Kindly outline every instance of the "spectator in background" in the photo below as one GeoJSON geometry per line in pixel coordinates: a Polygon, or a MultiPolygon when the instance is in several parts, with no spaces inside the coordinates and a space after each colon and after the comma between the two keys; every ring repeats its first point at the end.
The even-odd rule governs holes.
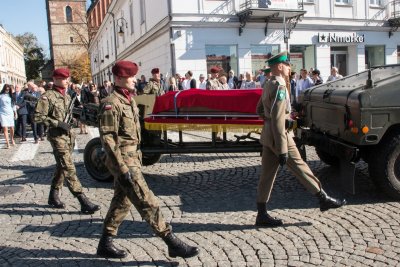
{"type": "Polygon", "coordinates": [[[141,75],[141,77],[137,85],[137,95],[142,95],[143,93],[144,88],[146,87],[147,83],[145,75],[141,75]]]}
{"type": "Polygon", "coordinates": [[[243,83],[245,79],[243,74],[240,74],[238,79],[237,88],[240,89],[242,85],[242,83],[243,83]]]}
{"type": "Polygon", "coordinates": [[[290,91],[291,101],[292,105],[296,105],[296,97],[295,99],[296,93],[296,72],[291,72],[290,77],[290,91]]]}
{"type": "Polygon", "coordinates": [[[265,83],[269,81],[271,77],[271,71],[270,67],[266,67],[263,71],[264,73],[264,77],[265,77],[264,81],[261,85],[261,88],[264,88],[265,83]]]}
{"type": "Polygon", "coordinates": [[[90,89],[90,94],[88,96],[88,103],[100,104],[100,94],[97,88],[96,84],[91,83],[89,87],[90,89]]]}
{"type": "Polygon", "coordinates": [[[229,89],[234,89],[239,88],[238,85],[238,78],[234,75],[234,71],[232,70],[231,69],[228,73],[228,79],[227,84],[228,82],[229,89]]]}
{"type": "MultiPolygon", "coordinates": [[[[75,92],[74,98],[76,95],[76,98],[74,104],[75,107],[81,107],[82,109],[83,105],[82,100],[82,96],[81,92],[82,92],[81,88],[78,86],[77,86],[74,88],[75,92]]],[[[87,128],[86,124],[79,120],[78,121],[78,125],[80,129],[80,134],[88,134],[87,128]]]]}
{"type": "Polygon", "coordinates": [[[45,89],[46,91],[52,88],[53,86],[53,82],[48,82],[46,85],[45,89]]]}
{"type": "Polygon", "coordinates": [[[13,98],[13,86],[5,83],[0,93],[0,122],[4,133],[6,144],[6,149],[10,148],[10,142],[11,140],[11,145],[15,145],[14,136],[14,128],[15,120],[17,115],[15,106],[15,102],[13,98]],[[9,135],[9,129],[10,131],[10,138],[9,135]]]}
{"type": "Polygon", "coordinates": [[[111,82],[107,80],[106,79],[103,83],[103,84],[100,89],[99,92],[100,99],[107,98],[105,97],[109,96],[112,92],[111,82]]]}
{"type": "Polygon", "coordinates": [[[175,91],[179,91],[178,87],[176,83],[176,80],[174,76],[170,76],[168,80],[168,92],[175,91]]]}
{"type": "Polygon", "coordinates": [[[206,83],[205,76],[202,74],[200,74],[199,78],[199,82],[198,89],[206,89],[207,81],[206,83]]]}
{"type": "Polygon", "coordinates": [[[320,71],[318,69],[314,69],[312,72],[312,78],[314,85],[319,85],[323,83],[323,81],[321,77],[320,76],[320,71]]]}
{"type": "Polygon", "coordinates": [[[193,79],[193,75],[192,71],[189,70],[185,75],[186,79],[185,78],[186,82],[186,89],[198,88],[197,87],[196,81],[197,80],[193,79]]]}
{"type": "Polygon", "coordinates": [[[296,103],[301,92],[313,86],[314,84],[314,83],[310,77],[308,76],[308,72],[306,69],[302,69],[300,72],[301,78],[297,81],[296,88],[296,93],[295,95],[296,99],[296,103]]]}
{"type": "Polygon", "coordinates": [[[16,84],[15,91],[13,94],[13,99],[14,99],[17,112],[17,116],[15,132],[17,136],[21,138],[21,140],[26,141],[26,131],[27,119],[28,115],[27,104],[24,98],[25,94],[26,93],[21,91],[21,86],[17,85],[16,84]]]}
{"type": "Polygon", "coordinates": [[[178,88],[178,90],[183,90],[182,81],[183,81],[182,76],[178,73],[176,73],[175,76],[176,81],[178,88]]]}
{"type": "Polygon", "coordinates": [[[254,82],[258,82],[260,85],[260,87],[263,83],[264,85],[265,79],[267,77],[265,77],[263,69],[260,69],[255,77],[254,79],[253,77],[254,82]]]}
{"type": "MultiPolygon", "coordinates": [[[[34,120],[34,113],[36,105],[41,95],[38,91],[38,87],[31,81],[27,83],[28,87],[28,90],[24,97],[27,103],[28,117],[29,122],[33,131],[34,143],[37,144],[39,143],[39,137],[41,139],[40,140],[44,140],[43,136],[44,132],[44,129],[43,124],[37,124],[34,120]]],[[[22,138],[20,142],[24,141],[22,138]]]]}
{"type": "Polygon", "coordinates": [[[228,84],[227,81],[227,77],[225,75],[221,75],[223,76],[220,76],[219,80],[221,85],[220,89],[225,90],[226,90],[230,89],[228,84]]]}
{"type": "Polygon", "coordinates": [[[245,79],[243,82],[242,80],[241,89],[252,89],[256,88],[256,84],[254,80],[253,79],[252,74],[250,72],[246,72],[245,75],[245,79]]]}
{"type": "Polygon", "coordinates": [[[331,81],[335,81],[335,80],[343,78],[343,77],[340,73],[339,75],[338,68],[336,67],[332,67],[331,71],[331,75],[328,77],[327,82],[331,81]]]}

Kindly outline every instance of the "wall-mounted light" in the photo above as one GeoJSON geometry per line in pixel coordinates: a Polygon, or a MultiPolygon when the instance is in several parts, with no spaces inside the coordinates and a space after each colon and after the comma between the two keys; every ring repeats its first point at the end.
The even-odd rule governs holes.
{"type": "Polygon", "coordinates": [[[124,28],[126,29],[128,28],[127,23],[127,21],[122,17],[118,19],[117,18],[116,22],[119,28],[118,35],[122,37],[123,35],[124,37],[124,28]]]}
{"type": "Polygon", "coordinates": [[[182,35],[181,30],[180,30],[176,31],[176,33],[177,37],[181,37],[182,35]]]}
{"type": "Polygon", "coordinates": [[[105,54],[105,58],[109,59],[109,55],[107,54],[106,56],[105,54]]]}

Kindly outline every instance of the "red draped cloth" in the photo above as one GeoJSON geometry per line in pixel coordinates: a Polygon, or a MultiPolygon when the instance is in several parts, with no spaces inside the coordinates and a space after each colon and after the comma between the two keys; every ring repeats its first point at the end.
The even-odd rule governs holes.
{"type": "Polygon", "coordinates": [[[226,90],[211,90],[192,89],[176,92],[169,92],[157,98],[153,110],[153,114],[169,111],[174,111],[175,109],[195,107],[210,108],[208,109],[230,112],[235,112],[256,114],[256,107],[262,93],[262,89],[226,90]]]}

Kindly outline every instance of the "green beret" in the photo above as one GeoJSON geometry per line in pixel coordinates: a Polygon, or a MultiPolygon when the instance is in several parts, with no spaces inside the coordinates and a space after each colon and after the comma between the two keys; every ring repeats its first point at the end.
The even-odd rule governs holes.
{"type": "Polygon", "coordinates": [[[270,58],[266,61],[270,67],[271,66],[280,63],[290,64],[289,55],[287,51],[284,51],[270,58]]]}

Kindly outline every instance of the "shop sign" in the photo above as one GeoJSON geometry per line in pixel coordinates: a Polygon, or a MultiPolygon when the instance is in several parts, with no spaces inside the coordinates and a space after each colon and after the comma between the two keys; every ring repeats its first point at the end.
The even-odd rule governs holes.
{"type": "Polygon", "coordinates": [[[356,33],[349,34],[345,35],[339,35],[336,33],[331,33],[327,32],[329,33],[319,33],[318,36],[318,42],[321,43],[364,43],[365,39],[364,34],[360,35],[356,33]]]}

